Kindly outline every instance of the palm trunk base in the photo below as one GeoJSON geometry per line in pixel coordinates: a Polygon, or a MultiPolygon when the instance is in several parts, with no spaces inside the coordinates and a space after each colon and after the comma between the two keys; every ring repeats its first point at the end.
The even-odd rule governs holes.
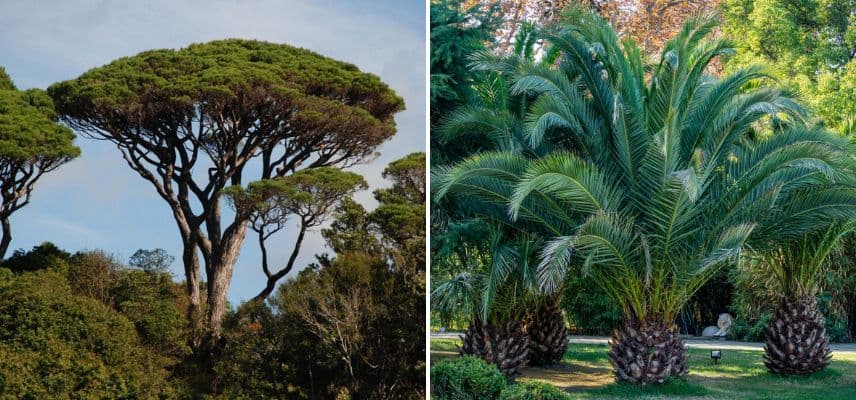
{"type": "Polygon", "coordinates": [[[617,380],[640,385],[665,383],[670,377],[683,377],[687,372],[687,356],[683,340],[680,336],[678,327],[672,322],[667,323],[654,319],[644,319],[640,321],[622,321],[621,325],[615,331],[609,343],[611,348],[608,354],[610,362],[614,369],[617,380]]]}
{"type": "Polygon", "coordinates": [[[541,305],[527,317],[526,331],[528,335],[530,360],[529,365],[552,365],[560,363],[567,350],[569,338],[569,331],[565,325],[564,317],[558,305],[552,302],[548,302],[541,305]]]}
{"type": "Polygon", "coordinates": [[[807,295],[794,299],[783,299],[775,315],[768,325],[766,330],[764,364],[772,373],[782,375],[807,375],[824,369],[829,364],[831,357],[829,346],[829,339],[824,326],[824,319],[813,296],[807,295]]]}
{"type": "Polygon", "coordinates": [[[472,355],[480,358],[489,363],[496,365],[499,370],[509,378],[516,376],[529,360],[529,342],[522,322],[514,319],[494,324],[485,323],[476,318],[462,337],[461,355],[472,355]]]}

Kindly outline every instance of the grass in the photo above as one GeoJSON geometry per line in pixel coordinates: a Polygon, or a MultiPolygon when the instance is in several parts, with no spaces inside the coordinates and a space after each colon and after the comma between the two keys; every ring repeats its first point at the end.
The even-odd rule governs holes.
{"type": "MultiPolygon", "coordinates": [[[[549,368],[527,367],[518,381],[533,380],[544,381],[566,390],[573,399],[755,399],[783,400],[812,399],[856,399],[856,352],[833,353],[833,361],[827,369],[811,376],[797,377],[780,377],[768,373],[762,362],[762,350],[723,350],[723,359],[714,366],[709,357],[709,350],[699,349],[689,349],[689,375],[684,379],[675,379],[664,385],[640,387],[615,383],[607,357],[607,345],[571,344],[560,365],[549,368]]],[[[459,341],[452,339],[431,340],[431,357],[433,362],[456,355],[459,341]]]]}

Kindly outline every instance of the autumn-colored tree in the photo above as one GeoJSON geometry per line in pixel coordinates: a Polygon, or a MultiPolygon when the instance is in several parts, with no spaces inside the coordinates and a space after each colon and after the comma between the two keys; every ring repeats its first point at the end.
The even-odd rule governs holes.
{"type": "Polygon", "coordinates": [[[716,12],[720,0],[582,0],[597,11],[614,26],[619,34],[631,36],[646,54],[659,56],[664,44],[681,30],[685,20],[692,15],[705,14],[716,12]]]}
{"type": "Polygon", "coordinates": [[[497,41],[497,52],[509,52],[520,27],[524,22],[532,23],[538,26],[545,26],[563,19],[563,11],[575,5],[581,4],[590,7],[599,13],[614,27],[619,34],[633,37],[646,55],[658,57],[663,45],[680,30],[684,21],[691,15],[716,12],[720,0],[470,0],[464,3],[468,6],[478,3],[486,5],[497,5],[501,11],[503,22],[495,34],[497,41]]]}

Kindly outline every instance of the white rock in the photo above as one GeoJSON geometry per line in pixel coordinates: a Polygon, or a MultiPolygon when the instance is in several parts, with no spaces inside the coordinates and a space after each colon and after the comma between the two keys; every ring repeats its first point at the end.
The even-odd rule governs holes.
{"type": "Polygon", "coordinates": [[[714,337],[719,332],[719,328],[715,326],[708,326],[704,328],[704,329],[701,336],[706,337],[714,337]]]}

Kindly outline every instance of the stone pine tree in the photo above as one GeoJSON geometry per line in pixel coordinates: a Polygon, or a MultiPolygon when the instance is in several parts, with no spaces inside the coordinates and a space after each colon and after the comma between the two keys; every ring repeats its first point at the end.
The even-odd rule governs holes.
{"type": "Polygon", "coordinates": [[[246,214],[222,215],[222,193],[226,187],[293,174],[301,170],[326,166],[346,167],[363,161],[375,154],[375,148],[395,133],[394,114],[404,109],[403,100],[380,79],[346,63],[333,60],[304,49],[265,42],[233,39],[197,44],[178,50],[167,49],[147,51],[88,71],[76,79],[51,85],[49,91],[63,120],[88,137],[113,142],[131,168],[152,185],[169,206],[183,241],[182,257],[190,300],[189,315],[194,322],[200,308],[200,264],[204,265],[207,281],[207,299],[205,323],[216,339],[226,308],[226,297],[234,267],[249,224],[246,214]]]}
{"type": "Polygon", "coordinates": [[[0,68],[0,198],[2,202],[0,209],[0,224],[2,224],[2,239],[0,239],[0,260],[5,256],[12,239],[10,216],[15,212],[29,203],[36,183],[44,174],[55,170],[80,154],[80,149],[73,145],[74,135],[69,128],[57,124],[53,103],[44,91],[36,89],[18,91],[3,68],[0,68]]]}

